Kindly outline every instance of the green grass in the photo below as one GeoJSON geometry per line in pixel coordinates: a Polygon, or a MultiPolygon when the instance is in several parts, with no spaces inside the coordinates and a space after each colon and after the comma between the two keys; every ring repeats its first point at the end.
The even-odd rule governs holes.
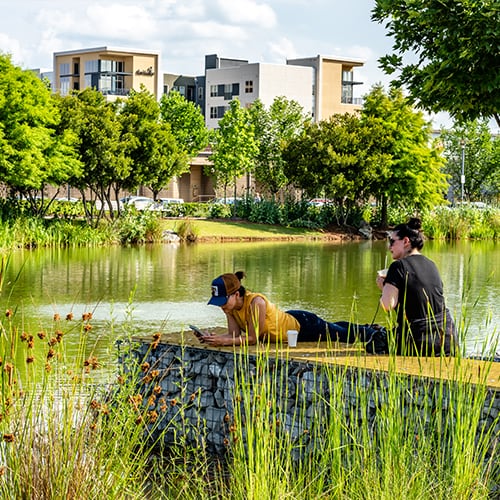
{"type": "MultiPolygon", "coordinates": [[[[197,219],[191,219],[190,222],[196,230],[199,239],[270,239],[274,238],[278,239],[297,238],[301,237],[306,238],[319,238],[324,236],[324,232],[304,229],[305,228],[289,228],[282,226],[270,225],[228,220],[221,221],[197,219]]],[[[183,220],[170,219],[163,221],[164,229],[176,231],[183,220]]]]}

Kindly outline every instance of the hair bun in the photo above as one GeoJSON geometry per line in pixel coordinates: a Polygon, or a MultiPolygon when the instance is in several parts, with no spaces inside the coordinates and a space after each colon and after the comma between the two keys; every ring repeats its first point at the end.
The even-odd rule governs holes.
{"type": "Polygon", "coordinates": [[[241,281],[246,275],[244,271],[237,271],[234,273],[238,279],[239,280],[241,281]]]}
{"type": "Polygon", "coordinates": [[[420,219],[418,218],[411,218],[407,224],[410,229],[419,230],[421,229],[422,225],[422,223],[420,219]]]}

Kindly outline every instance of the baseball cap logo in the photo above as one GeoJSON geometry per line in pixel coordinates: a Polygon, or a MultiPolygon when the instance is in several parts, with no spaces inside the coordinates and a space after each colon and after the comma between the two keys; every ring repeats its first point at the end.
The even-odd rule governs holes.
{"type": "Polygon", "coordinates": [[[215,297],[219,296],[219,287],[216,285],[212,285],[212,296],[217,296],[215,297]]]}

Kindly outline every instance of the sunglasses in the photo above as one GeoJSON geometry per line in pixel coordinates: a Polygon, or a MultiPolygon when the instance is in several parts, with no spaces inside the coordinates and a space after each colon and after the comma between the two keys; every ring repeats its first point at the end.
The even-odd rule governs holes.
{"type": "Polygon", "coordinates": [[[396,241],[400,241],[397,239],[389,238],[389,247],[392,247],[396,241]]]}

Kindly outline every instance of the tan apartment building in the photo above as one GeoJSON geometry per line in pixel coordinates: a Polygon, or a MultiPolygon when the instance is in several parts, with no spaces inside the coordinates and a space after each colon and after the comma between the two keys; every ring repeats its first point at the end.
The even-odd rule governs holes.
{"type": "Polygon", "coordinates": [[[110,101],[129,95],[131,89],[140,90],[141,84],[158,99],[161,95],[161,91],[163,83],[160,71],[160,53],[155,51],[146,51],[135,49],[123,49],[108,47],[91,48],[65,51],[54,53],[53,72],[53,91],[67,96],[72,90],[82,90],[89,87],[97,89],[110,101]]]}
{"type": "Polygon", "coordinates": [[[354,86],[363,83],[355,81],[354,76],[354,68],[363,66],[365,61],[345,58],[318,55],[314,57],[295,59],[288,59],[286,64],[297,66],[304,66],[313,68],[313,117],[316,122],[327,119],[334,114],[352,113],[362,108],[362,98],[354,98],[354,86]]]}

